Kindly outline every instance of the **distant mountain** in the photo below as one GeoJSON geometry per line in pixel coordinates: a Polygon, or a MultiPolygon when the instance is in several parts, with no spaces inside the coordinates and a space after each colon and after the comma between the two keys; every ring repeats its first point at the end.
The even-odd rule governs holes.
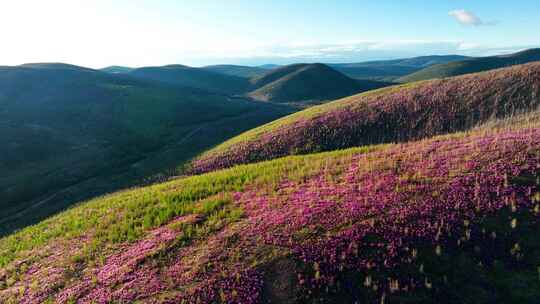
{"type": "Polygon", "coordinates": [[[363,65],[369,66],[390,65],[397,65],[419,67],[425,67],[437,64],[445,63],[462,60],[470,58],[470,57],[459,55],[432,55],[428,56],[423,56],[391,60],[387,60],[375,61],[364,62],[363,65]]]}
{"type": "MultiPolygon", "coordinates": [[[[59,70],[59,69],[80,70],[88,70],[86,71],[92,70],[92,69],[74,65],[70,64],[55,62],[38,62],[36,63],[28,63],[19,65],[19,67],[22,67],[38,69],[55,69],[59,70]]],[[[2,67],[5,68],[10,68],[8,67],[2,67]]]]}
{"type": "Polygon", "coordinates": [[[268,70],[277,68],[281,66],[282,65],[272,64],[265,64],[263,65],[262,65],[256,67],[262,68],[268,70]]]}
{"type": "Polygon", "coordinates": [[[36,221],[83,199],[132,185],[154,175],[180,166],[191,157],[235,134],[292,112],[288,107],[230,98],[198,89],[179,87],[135,78],[121,74],[112,74],[71,65],[42,63],[0,68],[0,158],[0,234],[36,221]]]}
{"type": "Polygon", "coordinates": [[[400,82],[409,82],[429,79],[449,77],[454,76],[490,70],[509,66],[522,64],[535,61],[540,61],[540,49],[531,49],[507,55],[473,58],[441,64],[431,66],[409,75],[402,77],[397,80],[400,82]]]}
{"type": "Polygon", "coordinates": [[[368,81],[358,81],[350,78],[324,64],[295,64],[274,69],[260,77],[252,78],[251,83],[256,89],[248,94],[251,98],[262,101],[283,102],[294,102],[310,100],[329,100],[388,85],[387,83],[368,81]]]}
{"type": "Polygon", "coordinates": [[[246,91],[249,86],[249,82],[246,78],[218,73],[204,69],[191,67],[182,65],[168,65],[166,66],[137,68],[126,74],[136,78],[157,81],[179,86],[197,88],[221,94],[238,94],[246,91]]]}
{"type": "Polygon", "coordinates": [[[134,68],[127,67],[121,66],[111,66],[101,69],[101,71],[111,73],[127,73],[131,72],[134,68]]]}
{"type": "Polygon", "coordinates": [[[413,73],[431,65],[445,63],[466,59],[470,57],[455,55],[447,55],[435,56],[425,56],[409,58],[390,60],[373,61],[356,63],[334,64],[328,64],[332,67],[350,77],[358,79],[369,79],[390,81],[405,75],[413,73]]]}
{"type": "Polygon", "coordinates": [[[260,67],[241,66],[237,65],[212,65],[210,66],[206,66],[201,69],[213,72],[223,74],[240,77],[249,78],[260,76],[267,72],[267,69],[260,67]]]}

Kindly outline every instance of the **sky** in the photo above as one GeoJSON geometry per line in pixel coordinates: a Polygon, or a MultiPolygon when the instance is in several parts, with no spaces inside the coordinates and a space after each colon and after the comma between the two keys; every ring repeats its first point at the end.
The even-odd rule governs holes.
{"type": "Polygon", "coordinates": [[[171,64],[183,64],[195,66],[225,63],[251,65],[305,62],[353,62],[437,54],[458,54],[480,56],[507,53],[533,47],[540,47],[540,0],[424,0],[389,1],[382,0],[154,0],[0,0],[0,65],[14,65],[31,62],[62,62],[96,68],[112,65],[119,65],[135,67],[171,64]]]}

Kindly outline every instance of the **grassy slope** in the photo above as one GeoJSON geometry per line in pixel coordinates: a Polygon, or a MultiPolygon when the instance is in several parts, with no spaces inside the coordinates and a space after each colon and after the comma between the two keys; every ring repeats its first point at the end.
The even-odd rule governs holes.
{"type": "Polygon", "coordinates": [[[316,298],[331,303],[380,301],[381,296],[390,302],[462,303],[529,302],[539,296],[538,269],[540,246],[536,232],[538,228],[538,203],[534,204],[539,185],[534,177],[539,167],[540,132],[537,121],[530,117],[510,123],[514,130],[484,130],[441,137],[410,144],[366,147],[312,155],[290,157],[177,180],[159,185],[126,191],[89,201],[36,225],[0,240],[0,300],[7,302],[55,300],[64,303],[78,299],[83,303],[94,301],[185,301],[259,303],[262,299],[280,303],[307,302],[317,303],[316,298]]]}
{"type": "Polygon", "coordinates": [[[535,63],[505,69],[442,80],[436,80],[386,88],[353,96],[302,111],[249,131],[222,144],[204,154],[193,163],[192,173],[205,172],[238,164],[270,159],[286,155],[315,152],[368,144],[416,139],[471,128],[494,117],[506,117],[522,112],[536,109],[540,102],[540,64],[535,63]]]}
{"type": "Polygon", "coordinates": [[[4,67],[0,72],[0,137],[3,141],[0,151],[0,197],[1,201],[0,222],[0,234],[36,221],[72,203],[95,195],[112,191],[139,182],[144,178],[178,166],[191,157],[233,135],[277,118],[289,112],[287,108],[227,99],[223,97],[194,89],[177,88],[67,65],[55,64],[35,64],[22,67],[4,67]]]}
{"type": "Polygon", "coordinates": [[[402,77],[397,80],[399,82],[410,82],[431,79],[449,77],[472,73],[480,72],[500,68],[527,63],[535,61],[540,61],[540,49],[531,49],[513,54],[500,56],[473,58],[464,60],[430,66],[417,72],[402,77]]]}
{"type": "Polygon", "coordinates": [[[253,86],[258,88],[247,95],[257,100],[278,102],[282,103],[312,100],[329,100],[351,95],[363,91],[379,88],[388,85],[387,83],[377,82],[365,80],[361,81],[354,80],[327,66],[322,64],[296,64],[275,69],[261,76],[251,80],[253,86]]]}

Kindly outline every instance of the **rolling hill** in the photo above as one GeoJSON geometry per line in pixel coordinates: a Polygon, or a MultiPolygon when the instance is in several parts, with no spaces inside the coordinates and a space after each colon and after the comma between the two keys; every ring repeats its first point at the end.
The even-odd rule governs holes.
{"type": "Polygon", "coordinates": [[[213,65],[209,66],[202,67],[202,69],[213,72],[218,73],[234,76],[249,78],[260,76],[267,72],[267,69],[260,67],[255,67],[235,65],[213,65]]]}
{"type": "Polygon", "coordinates": [[[440,80],[428,81],[386,88],[360,94],[305,110],[249,131],[224,143],[202,155],[193,162],[191,173],[207,172],[240,164],[261,161],[293,154],[302,154],[386,142],[399,142],[427,137],[435,135],[469,129],[492,118],[501,118],[537,109],[540,104],[540,62],[487,72],[440,80]]]}
{"type": "Polygon", "coordinates": [[[246,78],[218,73],[204,69],[190,67],[182,65],[169,65],[158,67],[149,67],[137,68],[126,74],[141,79],[157,81],[179,86],[197,88],[221,94],[237,94],[245,92],[249,87],[249,82],[246,78]]]}
{"type": "Polygon", "coordinates": [[[470,57],[455,55],[434,55],[432,56],[424,56],[409,58],[390,60],[371,61],[367,62],[338,64],[328,64],[333,68],[352,78],[359,79],[365,79],[389,81],[393,81],[398,78],[418,71],[431,65],[440,64],[463,60],[470,57]]]}
{"type": "Polygon", "coordinates": [[[247,303],[534,303],[540,296],[540,283],[537,269],[540,264],[539,219],[540,128],[538,122],[521,126],[513,122],[511,129],[473,131],[403,144],[379,145],[305,156],[296,156],[180,179],[157,185],[125,191],[92,200],[0,240],[0,303],[247,303]]]}
{"type": "Polygon", "coordinates": [[[461,75],[465,74],[485,71],[500,68],[532,62],[536,61],[540,61],[540,49],[531,49],[512,54],[506,55],[486,57],[470,58],[465,60],[450,62],[450,63],[434,65],[398,79],[397,82],[410,82],[437,78],[441,78],[461,75]]]}
{"type": "Polygon", "coordinates": [[[3,141],[0,152],[0,235],[35,222],[83,199],[133,185],[153,176],[178,167],[190,158],[231,136],[292,112],[288,107],[256,103],[240,99],[232,99],[197,89],[177,87],[70,65],[44,63],[0,68],[0,137],[3,141]]]}
{"type": "Polygon", "coordinates": [[[286,103],[287,102],[294,102],[314,100],[329,100],[354,94],[360,92],[378,88],[389,85],[387,83],[364,80],[360,81],[354,80],[327,66],[322,64],[295,64],[274,69],[266,73],[259,77],[252,78],[251,83],[256,89],[248,93],[248,96],[256,100],[286,103]]]}

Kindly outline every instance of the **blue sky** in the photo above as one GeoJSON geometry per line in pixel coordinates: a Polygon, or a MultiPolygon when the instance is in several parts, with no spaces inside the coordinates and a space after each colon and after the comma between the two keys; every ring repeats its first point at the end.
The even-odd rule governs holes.
{"type": "Polygon", "coordinates": [[[65,62],[92,67],[101,67],[114,64],[132,66],[160,65],[174,63],[197,65],[225,63],[256,65],[266,63],[319,62],[350,62],[434,54],[486,55],[504,53],[540,45],[540,1],[536,0],[478,0],[472,1],[450,0],[410,1],[370,0],[274,0],[270,1],[254,0],[91,0],[5,0],[0,3],[0,36],[3,42],[0,52],[0,64],[13,65],[28,62],[46,61],[65,62]]]}

